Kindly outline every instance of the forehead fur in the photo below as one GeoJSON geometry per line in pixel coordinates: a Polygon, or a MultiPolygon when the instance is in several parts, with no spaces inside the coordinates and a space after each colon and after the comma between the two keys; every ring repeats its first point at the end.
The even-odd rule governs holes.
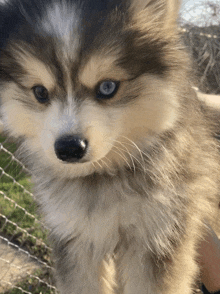
{"type": "Polygon", "coordinates": [[[75,5],[77,4],[70,5],[70,3],[65,1],[61,2],[57,0],[57,1],[52,2],[47,5],[41,20],[38,25],[40,29],[42,29],[48,35],[58,40],[60,46],[59,47],[65,53],[65,57],[69,57],[73,58],[76,57],[76,54],[79,49],[79,28],[81,24],[80,17],[80,9],[75,5]]]}
{"type": "Polygon", "coordinates": [[[120,67],[115,64],[116,58],[116,57],[111,56],[105,57],[107,56],[103,56],[93,55],[89,60],[82,68],[79,73],[79,79],[82,84],[89,88],[91,88],[95,87],[98,82],[105,79],[119,80],[120,81],[126,80],[129,78],[129,74],[124,70],[120,67]]]}
{"type": "Polygon", "coordinates": [[[47,89],[53,89],[56,82],[55,78],[50,69],[46,64],[26,50],[21,47],[17,47],[17,51],[15,48],[12,50],[16,60],[22,67],[26,73],[26,75],[22,75],[20,79],[24,86],[30,88],[34,86],[32,85],[40,84],[44,85],[47,89]]]}
{"type": "MultiPolygon", "coordinates": [[[[176,51],[177,45],[174,38],[167,39],[164,31],[154,30],[158,23],[158,18],[153,25],[152,20],[154,15],[167,15],[164,11],[168,12],[169,17],[174,19],[174,10],[171,6],[179,1],[173,0],[166,0],[144,1],[140,0],[120,1],[120,3],[134,3],[139,1],[141,6],[144,2],[147,7],[139,11],[130,11],[126,5],[122,8],[117,0],[86,0],[82,2],[77,0],[37,0],[29,0],[21,1],[9,0],[13,5],[13,9],[21,4],[23,9],[17,9],[16,14],[22,14],[22,18],[15,23],[17,32],[15,42],[25,43],[27,51],[34,50],[34,56],[26,53],[18,54],[15,58],[30,76],[39,77],[40,81],[47,81],[49,89],[54,83],[54,76],[59,84],[65,85],[67,71],[72,84],[79,79],[80,83],[92,89],[101,79],[109,79],[124,80],[148,73],[159,75],[167,73],[169,69],[179,61],[176,51]],[[161,31],[162,37],[158,38],[157,33],[161,31]]],[[[20,74],[17,69],[16,75],[20,74]]],[[[1,33],[5,30],[3,26],[1,33]]]]}

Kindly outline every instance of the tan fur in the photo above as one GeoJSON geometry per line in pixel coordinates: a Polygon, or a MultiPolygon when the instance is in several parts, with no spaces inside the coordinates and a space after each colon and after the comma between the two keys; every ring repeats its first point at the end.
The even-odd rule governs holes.
{"type": "Polygon", "coordinates": [[[114,294],[114,289],[116,286],[115,275],[116,275],[115,271],[115,267],[114,260],[111,258],[106,258],[106,260],[104,260],[102,265],[100,269],[100,276],[102,280],[101,291],[106,294],[114,294]]]}
{"type": "Polygon", "coordinates": [[[176,19],[178,18],[180,6],[181,5],[181,1],[179,0],[168,0],[170,1],[166,1],[166,14],[164,24],[165,24],[164,29],[168,31],[176,29],[176,19]]]}
{"type": "Polygon", "coordinates": [[[102,56],[92,56],[89,60],[81,70],[79,74],[79,79],[82,84],[90,88],[94,88],[100,81],[108,79],[113,80],[125,81],[125,80],[129,79],[129,77],[128,73],[121,68],[114,65],[114,63],[116,59],[116,57],[106,56],[106,54],[102,56]]]}
{"type": "Polygon", "coordinates": [[[123,130],[124,134],[134,141],[141,137],[146,135],[147,132],[149,136],[152,133],[158,133],[173,126],[176,120],[176,111],[178,108],[178,100],[175,93],[172,88],[172,85],[166,81],[150,76],[146,75],[136,80],[133,87],[131,86],[129,90],[134,92],[139,90],[141,87],[140,95],[142,98],[136,104],[135,102],[127,108],[124,109],[123,126],[123,130]],[[131,121],[131,115],[133,118],[131,121]],[[160,110],[163,109],[163,112],[160,110]]]}
{"type": "Polygon", "coordinates": [[[4,127],[5,131],[8,131],[8,126],[10,129],[10,131],[14,137],[18,137],[24,135],[30,138],[36,137],[42,129],[42,122],[43,116],[42,112],[37,115],[33,116],[30,110],[24,109],[24,108],[19,101],[8,99],[11,98],[21,97],[26,100],[27,98],[16,85],[12,83],[10,86],[5,89],[1,96],[3,104],[2,109],[4,127]],[[10,126],[14,126],[11,130],[10,126]]]}
{"type": "Polygon", "coordinates": [[[140,30],[148,32],[148,34],[152,34],[152,37],[168,38],[171,38],[175,36],[177,27],[176,26],[176,20],[178,16],[179,12],[180,4],[181,0],[162,0],[158,1],[142,0],[137,0],[139,1],[134,0],[131,7],[134,11],[133,16],[134,23],[133,25],[138,27],[140,30]],[[149,20],[146,22],[146,18],[149,20]]]}
{"type": "Polygon", "coordinates": [[[56,83],[55,79],[52,73],[46,65],[38,59],[26,52],[26,50],[22,48],[22,45],[19,45],[14,48],[11,50],[15,52],[14,53],[18,62],[22,65],[24,69],[27,73],[27,79],[22,79],[22,84],[26,87],[32,88],[34,84],[35,85],[39,85],[43,84],[48,90],[52,90],[54,87],[56,83]]]}

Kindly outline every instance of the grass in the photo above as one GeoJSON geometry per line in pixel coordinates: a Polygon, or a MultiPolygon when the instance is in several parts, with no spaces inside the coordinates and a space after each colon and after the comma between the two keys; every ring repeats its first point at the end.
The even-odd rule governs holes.
{"type": "MultiPolygon", "coordinates": [[[[23,178],[26,178],[27,176],[25,172],[23,172],[21,165],[20,165],[14,161],[10,154],[8,154],[5,150],[1,150],[0,153],[0,167],[4,169],[8,174],[17,180],[19,180],[23,178]]],[[[5,137],[0,136],[0,143],[3,143],[4,148],[10,152],[10,153],[14,154],[15,150],[16,152],[17,147],[15,143],[7,141],[5,137]]],[[[0,181],[3,182],[8,182],[9,180],[9,178],[5,178],[4,181],[0,181]]]]}
{"type": "MultiPolygon", "coordinates": [[[[41,224],[37,221],[38,217],[37,212],[37,206],[35,203],[31,194],[32,186],[30,178],[23,170],[22,166],[14,160],[13,156],[8,153],[3,149],[0,152],[0,168],[3,168],[0,172],[0,235],[6,237],[9,241],[30,252],[30,254],[35,256],[44,262],[51,264],[50,255],[50,250],[47,248],[47,231],[42,229],[41,224]]],[[[40,283],[38,279],[29,276],[15,286],[23,289],[32,293],[53,293],[47,286],[46,284],[40,283]]],[[[0,136],[0,143],[3,143],[4,148],[11,152],[13,154],[16,149],[16,145],[13,143],[6,142],[4,137],[0,136]]],[[[35,273],[41,280],[48,282],[49,280],[48,271],[40,270],[35,273]]],[[[4,293],[13,294],[22,293],[22,291],[16,288],[4,293]]]]}
{"type": "MultiPolygon", "coordinates": [[[[45,260],[45,250],[46,250],[43,246],[39,246],[40,241],[46,243],[47,232],[41,228],[41,224],[37,220],[37,206],[33,200],[32,196],[29,194],[24,192],[23,188],[13,183],[1,182],[0,185],[0,191],[2,191],[6,197],[0,195],[0,210],[1,214],[7,218],[0,217],[0,221],[1,233],[5,236],[12,242],[16,243],[20,246],[25,247],[31,254],[36,256],[44,261],[48,261],[48,256],[45,260]],[[19,208],[18,205],[24,209],[19,208]],[[13,201],[12,203],[10,199],[13,201]],[[29,214],[25,213],[28,212],[29,214]]],[[[24,178],[19,180],[19,184],[29,191],[32,187],[28,178],[24,178]]]]}

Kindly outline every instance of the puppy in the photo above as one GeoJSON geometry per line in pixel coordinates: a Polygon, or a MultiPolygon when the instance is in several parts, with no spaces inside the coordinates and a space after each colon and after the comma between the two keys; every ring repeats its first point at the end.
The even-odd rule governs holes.
{"type": "Polygon", "coordinates": [[[207,225],[213,223],[217,210],[219,183],[219,153],[213,134],[215,127],[204,106],[197,98],[192,87],[193,79],[190,60],[182,44],[176,22],[178,15],[179,4],[177,0],[10,0],[0,6],[0,78],[1,116],[6,134],[17,139],[20,143],[18,154],[32,172],[36,195],[46,224],[51,230],[50,237],[54,245],[56,265],[57,286],[61,294],[91,294],[105,293],[128,294],[192,294],[199,271],[196,252],[207,225]]]}

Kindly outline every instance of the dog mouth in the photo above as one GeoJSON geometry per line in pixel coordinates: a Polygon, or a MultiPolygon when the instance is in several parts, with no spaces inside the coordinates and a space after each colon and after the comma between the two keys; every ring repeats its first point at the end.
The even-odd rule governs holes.
{"type": "Polygon", "coordinates": [[[55,153],[58,159],[66,163],[86,162],[87,161],[85,157],[88,152],[88,140],[87,140],[80,135],[66,135],[59,138],[55,141],[54,146],[55,153]]]}

